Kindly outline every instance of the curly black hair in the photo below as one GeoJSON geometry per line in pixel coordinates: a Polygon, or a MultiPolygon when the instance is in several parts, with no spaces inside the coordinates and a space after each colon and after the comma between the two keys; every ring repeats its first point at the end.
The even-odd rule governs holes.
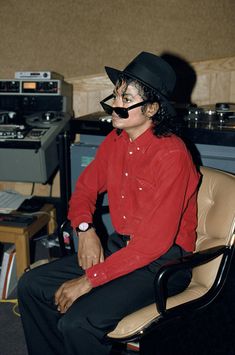
{"type": "Polygon", "coordinates": [[[153,103],[157,102],[159,106],[157,113],[152,116],[151,119],[153,123],[152,129],[154,134],[158,137],[164,137],[172,135],[174,132],[174,127],[173,123],[174,119],[174,113],[170,110],[168,105],[155,90],[146,86],[140,82],[130,77],[125,74],[121,74],[118,79],[118,80],[115,86],[117,90],[124,83],[127,88],[130,84],[137,89],[139,94],[143,100],[148,100],[148,102],[141,108],[144,113],[149,103],[153,103]]]}

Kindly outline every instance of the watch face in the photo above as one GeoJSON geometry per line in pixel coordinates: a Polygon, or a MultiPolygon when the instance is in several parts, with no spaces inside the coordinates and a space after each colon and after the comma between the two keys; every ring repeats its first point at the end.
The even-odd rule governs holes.
{"type": "Polygon", "coordinates": [[[79,224],[79,228],[81,231],[85,231],[89,228],[89,224],[86,222],[81,222],[83,223],[79,224]]]}

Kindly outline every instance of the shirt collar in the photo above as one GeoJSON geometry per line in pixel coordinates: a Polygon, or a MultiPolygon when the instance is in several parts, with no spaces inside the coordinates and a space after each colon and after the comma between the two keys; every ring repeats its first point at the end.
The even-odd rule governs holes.
{"type": "Polygon", "coordinates": [[[137,138],[133,141],[130,141],[128,134],[123,130],[119,136],[117,137],[124,139],[129,143],[130,143],[136,146],[136,148],[144,153],[152,143],[154,139],[158,138],[155,136],[154,135],[152,131],[152,129],[151,127],[149,128],[137,138]]]}

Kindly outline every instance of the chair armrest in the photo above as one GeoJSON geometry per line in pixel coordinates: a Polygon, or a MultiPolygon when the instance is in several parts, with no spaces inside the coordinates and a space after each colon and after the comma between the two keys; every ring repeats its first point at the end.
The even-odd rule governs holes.
{"type": "Polygon", "coordinates": [[[180,270],[189,269],[205,264],[221,255],[226,256],[231,251],[231,246],[221,245],[201,251],[195,253],[172,261],[162,266],[156,274],[154,283],[155,291],[156,306],[159,313],[163,316],[167,312],[166,308],[167,294],[167,284],[169,276],[176,272],[180,270]]]}
{"type": "Polygon", "coordinates": [[[58,235],[60,246],[62,256],[69,254],[67,253],[72,254],[76,251],[75,250],[73,239],[73,229],[70,224],[70,221],[67,219],[66,218],[60,226],[58,233],[58,235]],[[64,233],[66,233],[66,243],[65,241],[65,237],[64,233]]]}

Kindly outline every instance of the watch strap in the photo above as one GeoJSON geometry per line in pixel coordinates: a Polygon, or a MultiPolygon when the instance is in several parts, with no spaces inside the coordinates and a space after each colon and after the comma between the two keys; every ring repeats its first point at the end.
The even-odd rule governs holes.
{"type": "Polygon", "coordinates": [[[86,223],[88,224],[88,228],[85,230],[80,229],[79,226],[75,228],[76,232],[81,233],[81,232],[85,232],[94,227],[93,223],[86,223]]]}

